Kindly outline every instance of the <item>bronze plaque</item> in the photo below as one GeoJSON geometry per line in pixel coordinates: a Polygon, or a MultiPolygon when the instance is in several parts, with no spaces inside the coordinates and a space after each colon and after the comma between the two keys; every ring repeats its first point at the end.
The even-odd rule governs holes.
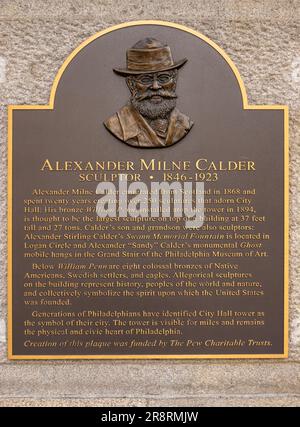
{"type": "Polygon", "coordinates": [[[288,112],[286,106],[249,105],[244,85],[235,65],[216,44],[198,32],[176,24],[153,21],[142,21],[115,26],[92,36],[71,53],[57,74],[51,92],[49,105],[9,105],[9,359],[149,358],[284,358],[288,351],[288,260],[288,112]],[[157,185],[164,188],[152,210],[152,190],[157,185]],[[184,197],[175,210],[175,197],[189,191],[191,205],[184,197]],[[169,203],[162,200],[169,189],[169,203]],[[197,215],[198,202],[202,217],[197,215]]]}

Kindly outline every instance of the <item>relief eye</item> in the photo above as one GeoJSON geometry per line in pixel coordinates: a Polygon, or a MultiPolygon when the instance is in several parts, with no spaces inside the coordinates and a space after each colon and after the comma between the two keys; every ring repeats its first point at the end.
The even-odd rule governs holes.
{"type": "Polygon", "coordinates": [[[152,77],[148,76],[144,76],[139,79],[140,83],[147,85],[151,84],[152,82],[152,77]]]}
{"type": "Polygon", "coordinates": [[[158,79],[159,82],[165,84],[163,83],[167,83],[171,80],[171,76],[167,74],[162,74],[160,75],[159,75],[157,79],[158,79]]]}

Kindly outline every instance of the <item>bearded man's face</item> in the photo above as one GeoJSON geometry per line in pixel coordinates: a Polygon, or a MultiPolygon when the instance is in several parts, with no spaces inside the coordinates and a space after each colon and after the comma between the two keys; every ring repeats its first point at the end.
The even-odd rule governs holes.
{"type": "Polygon", "coordinates": [[[127,77],[126,81],[131,93],[131,103],[141,115],[151,120],[159,118],[167,118],[176,105],[177,94],[176,96],[177,70],[168,70],[170,71],[165,71],[154,73],[134,75],[127,77]]]}

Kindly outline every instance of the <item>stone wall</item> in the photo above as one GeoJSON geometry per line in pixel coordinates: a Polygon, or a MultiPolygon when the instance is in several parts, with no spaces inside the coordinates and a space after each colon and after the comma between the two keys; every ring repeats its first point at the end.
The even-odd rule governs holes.
{"type": "Polygon", "coordinates": [[[0,0],[0,90],[1,213],[0,263],[1,267],[0,322],[0,406],[25,405],[82,406],[127,405],[131,406],[180,405],[213,406],[283,406],[300,404],[300,243],[300,76],[300,0],[118,0],[0,0]],[[89,36],[103,29],[122,22],[142,19],[158,19],[180,23],[197,30],[209,37],[227,52],[238,68],[246,86],[250,104],[287,104],[290,109],[290,356],[287,360],[215,361],[158,361],[25,361],[13,362],[6,359],[6,319],[7,309],[6,284],[7,280],[6,245],[7,104],[47,104],[53,80],[60,66],[71,51],[89,36]]]}

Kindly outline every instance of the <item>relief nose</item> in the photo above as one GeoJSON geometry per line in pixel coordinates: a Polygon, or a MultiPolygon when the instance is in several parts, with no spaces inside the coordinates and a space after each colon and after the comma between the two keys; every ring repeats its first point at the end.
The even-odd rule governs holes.
{"type": "Polygon", "coordinates": [[[161,87],[160,86],[157,80],[155,79],[154,78],[152,85],[152,89],[157,90],[161,87]]]}

